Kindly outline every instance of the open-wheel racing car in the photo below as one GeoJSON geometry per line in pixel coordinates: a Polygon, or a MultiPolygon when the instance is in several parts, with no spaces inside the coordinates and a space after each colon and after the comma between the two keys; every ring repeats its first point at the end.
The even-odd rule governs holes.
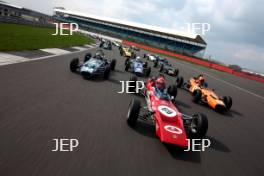
{"type": "MultiPolygon", "coordinates": [[[[177,85],[172,85],[167,88],[161,85],[165,82],[165,77],[161,75],[155,78],[149,79],[145,82],[145,87],[140,93],[145,97],[147,106],[141,106],[141,102],[136,99],[132,99],[129,105],[127,116],[127,122],[129,126],[133,128],[137,125],[139,119],[147,122],[151,122],[155,127],[155,131],[161,142],[171,144],[185,148],[188,146],[187,138],[188,139],[196,138],[200,139],[206,136],[208,128],[208,121],[206,116],[202,114],[198,113],[191,116],[181,113],[177,108],[174,102],[177,94],[177,85]]],[[[136,85],[137,77],[133,76],[130,80],[130,86],[129,84],[131,90],[136,89],[136,85]]]]}
{"type": "Polygon", "coordinates": [[[189,80],[186,82],[185,83],[183,77],[178,77],[176,80],[177,87],[182,88],[192,93],[193,99],[193,101],[197,103],[202,102],[200,103],[206,104],[211,108],[217,111],[218,112],[224,112],[230,109],[232,105],[232,98],[229,96],[225,96],[221,97],[216,94],[214,89],[212,89],[208,88],[208,84],[204,81],[204,79],[203,75],[200,75],[196,77],[193,77],[189,80]]]}
{"type": "Polygon", "coordinates": [[[108,79],[111,71],[115,70],[116,61],[115,59],[109,60],[106,59],[104,54],[102,50],[98,50],[95,55],[95,56],[92,57],[91,53],[87,53],[85,56],[82,64],[80,64],[80,62],[78,58],[74,58],[70,63],[70,69],[72,72],[79,73],[85,78],[88,79],[94,77],[101,76],[105,79],[108,79]]]}
{"type": "Polygon", "coordinates": [[[148,67],[148,62],[144,62],[138,57],[135,59],[131,58],[127,58],[125,61],[125,71],[130,71],[136,75],[140,77],[144,76],[149,77],[149,76],[151,72],[151,67],[148,67]]]}
{"type": "Polygon", "coordinates": [[[101,48],[108,50],[112,50],[112,45],[111,41],[102,40],[99,46],[101,48]]]}
{"type": "Polygon", "coordinates": [[[159,72],[162,73],[164,73],[168,75],[177,77],[179,73],[179,69],[175,68],[174,69],[170,63],[169,63],[167,59],[162,58],[159,60],[154,61],[154,67],[158,68],[157,67],[161,68],[160,69],[159,72]]]}

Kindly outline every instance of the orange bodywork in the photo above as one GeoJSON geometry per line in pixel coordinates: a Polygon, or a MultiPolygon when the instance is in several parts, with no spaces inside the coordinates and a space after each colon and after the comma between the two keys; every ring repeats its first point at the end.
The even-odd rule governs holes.
{"type": "Polygon", "coordinates": [[[189,85],[188,90],[192,93],[196,90],[198,89],[201,90],[202,95],[201,97],[201,101],[207,104],[214,109],[215,109],[217,105],[219,105],[225,107],[225,105],[223,101],[219,96],[215,94],[214,90],[204,87],[198,84],[200,83],[195,80],[197,79],[191,78],[189,81],[189,85]]]}

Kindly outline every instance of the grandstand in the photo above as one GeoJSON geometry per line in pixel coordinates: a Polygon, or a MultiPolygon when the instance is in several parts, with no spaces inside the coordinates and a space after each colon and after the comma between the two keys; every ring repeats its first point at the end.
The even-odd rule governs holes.
{"type": "Polygon", "coordinates": [[[60,7],[58,8],[54,8],[54,14],[53,18],[61,22],[77,23],[81,29],[105,35],[109,35],[123,40],[127,40],[145,44],[155,47],[179,53],[201,57],[202,57],[207,45],[200,35],[189,34],[187,33],[175,31],[159,27],[150,26],[137,23],[114,19],[85,14],[77,12],[70,11],[60,7]]]}
{"type": "Polygon", "coordinates": [[[0,22],[11,23],[22,24],[38,26],[46,26],[54,27],[53,22],[53,20],[51,16],[32,10],[15,5],[2,1],[0,1],[0,22]]]}

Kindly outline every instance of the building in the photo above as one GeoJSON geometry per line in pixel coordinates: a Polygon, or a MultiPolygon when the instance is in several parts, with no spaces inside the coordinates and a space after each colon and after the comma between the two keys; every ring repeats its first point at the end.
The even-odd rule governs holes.
{"type": "Polygon", "coordinates": [[[90,15],[66,10],[61,7],[59,8],[54,8],[54,14],[53,18],[60,22],[77,23],[81,29],[105,35],[109,35],[120,39],[133,41],[139,43],[147,44],[147,45],[171,51],[179,53],[201,57],[206,49],[207,44],[200,35],[196,35],[173,31],[172,30],[131,22],[108,18],[99,17],[94,15],[90,15]]]}
{"type": "Polygon", "coordinates": [[[0,22],[14,23],[23,24],[29,24],[34,25],[47,26],[52,25],[53,21],[52,17],[48,15],[35,11],[18,6],[1,1],[0,2],[0,22]]]}

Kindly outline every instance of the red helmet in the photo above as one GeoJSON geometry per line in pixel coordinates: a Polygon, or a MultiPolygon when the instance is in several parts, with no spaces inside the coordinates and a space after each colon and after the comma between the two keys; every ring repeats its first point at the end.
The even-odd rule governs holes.
{"type": "Polygon", "coordinates": [[[161,90],[165,89],[166,85],[165,83],[165,79],[162,75],[161,77],[157,78],[155,82],[157,88],[161,90]]]}

